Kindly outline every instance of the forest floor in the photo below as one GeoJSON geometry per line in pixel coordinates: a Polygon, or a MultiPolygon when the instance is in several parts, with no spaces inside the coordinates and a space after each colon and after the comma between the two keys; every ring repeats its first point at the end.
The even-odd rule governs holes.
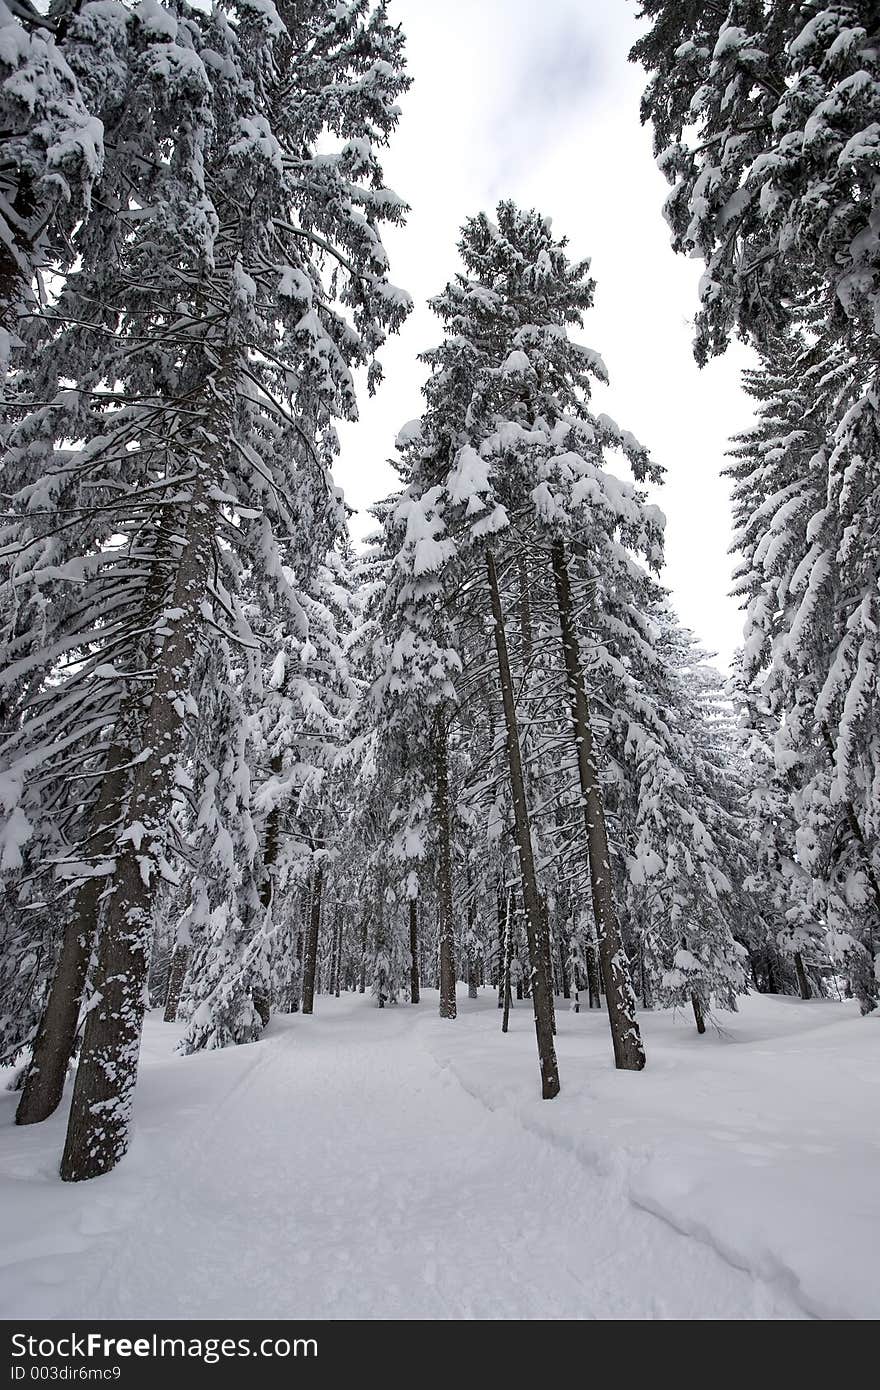
{"type": "Polygon", "coordinates": [[[640,1075],[614,1071],[605,1015],[559,1008],[557,1038],[563,1091],[554,1102],[541,1102],[530,1005],[517,1005],[505,1038],[491,989],[474,1002],[461,993],[456,1023],[439,1021],[436,992],[427,991],[421,1005],[376,1009],[368,997],[318,998],[314,1017],[277,1016],[258,1044],[184,1058],[173,1054],[180,1028],[147,1017],[132,1150],[116,1172],[87,1184],[65,1185],[56,1177],[66,1116],[22,1130],[12,1125],[16,1096],[0,1092],[0,1315],[6,1318],[724,1318],[729,1319],[870,1318],[880,1313],[880,1018],[859,1019],[853,1004],[752,995],[701,1039],[685,1015],[643,1014],[649,1067],[640,1075]]]}

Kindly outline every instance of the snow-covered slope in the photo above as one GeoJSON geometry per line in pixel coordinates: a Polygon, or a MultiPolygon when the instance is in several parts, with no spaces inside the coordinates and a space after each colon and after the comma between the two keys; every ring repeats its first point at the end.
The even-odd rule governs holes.
{"type": "Polygon", "coordinates": [[[0,1125],[0,1312],[5,1317],[730,1318],[871,1317],[880,1315],[879,1022],[857,1018],[853,1005],[753,996],[717,1031],[698,1039],[689,1018],[642,1014],[650,1062],[644,1074],[614,1072],[604,1015],[558,1013],[561,1097],[540,1102],[529,1004],[514,1009],[511,1034],[502,1037],[491,990],[474,1003],[461,996],[457,1022],[440,1022],[431,991],[420,1006],[377,1011],[366,998],[319,999],[315,1017],[277,1017],[259,1044],[182,1058],[172,1052],[180,1030],[148,1017],[132,1153],[114,1173],[89,1183],[65,1186],[55,1177],[65,1117],[16,1131],[13,1095],[3,1092],[0,1125]]]}

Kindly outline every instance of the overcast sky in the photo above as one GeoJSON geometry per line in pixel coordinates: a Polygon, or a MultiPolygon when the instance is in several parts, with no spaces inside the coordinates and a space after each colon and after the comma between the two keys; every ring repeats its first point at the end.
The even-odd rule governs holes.
{"type": "MultiPolygon", "coordinates": [[[[752,419],[749,404],[739,385],[739,372],[749,358],[738,344],[701,371],[693,361],[691,325],[701,264],[673,254],[661,209],[667,186],[653,164],[649,131],[640,126],[638,113],[644,73],[626,58],[638,30],[634,3],[607,0],[391,0],[391,15],[404,26],[412,88],[403,101],[403,118],[385,162],[387,182],[412,205],[407,228],[386,234],[394,281],[411,292],[416,306],[404,330],[382,355],[387,380],[372,401],[363,397],[360,423],[343,428],[338,476],[350,505],[362,509],[394,487],[395,475],[387,463],[398,427],[420,413],[424,370],[416,355],[439,340],[439,323],[424,304],[457,270],[456,236],[462,219],[507,197],[552,217],[554,233],[569,236],[571,257],[590,256],[597,288],[595,309],[586,318],[583,340],[603,355],[612,380],[594,402],[637,436],[668,471],[657,499],[667,516],[667,565],[664,576],[683,620],[726,666],[741,637],[741,613],[728,595],[731,568],[728,488],[720,475],[728,438],[752,419]]],[[[361,515],[352,524],[358,537],[371,527],[361,515]]]]}

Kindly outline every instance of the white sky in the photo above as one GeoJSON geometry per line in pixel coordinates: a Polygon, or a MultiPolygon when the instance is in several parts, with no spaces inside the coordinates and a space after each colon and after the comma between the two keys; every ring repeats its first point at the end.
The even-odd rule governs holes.
{"type": "MultiPolygon", "coordinates": [[[[739,344],[700,371],[692,358],[691,325],[701,264],[673,254],[661,208],[668,185],[654,166],[649,134],[637,117],[645,73],[625,56],[638,31],[634,5],[608,0],[391,0],[391,15],[404,28],[413,87],[402,102],[403,117],[385,161],[387,182],[413,207],[406,228],[385,233],[393,280],[412,293],[416,306],[404,329],[382,354],[386,380],[372,401],[363,393],[360,422],[343,428],[337,477],[351,506],[363,508],[396,486],[388,460],[398,428],[421,411],[420,389],[426,373],[416,354],[439,341],[440,325],[424,304],[459,268],[455,246],[462,219],[507,197],[552,217],[554,233],[569,236],[571,257],[590,256],[597,285],[596,306],[586,319],[583,339],[606,360],[612,384],[595,396],[595,403],[636,435],[668,471],[657,499],[667,516],[667,565],[664,575],[682,619],[725,665],[741,639],[741,614],[728,595],[732,559],[727,552],[731,528],[726,481],[719,476],[728,439],[752,418],[738,372],[749,358],[739,344]]],[[[370,529],[369,517],[352,519],[356,537],[370,529]]]]}

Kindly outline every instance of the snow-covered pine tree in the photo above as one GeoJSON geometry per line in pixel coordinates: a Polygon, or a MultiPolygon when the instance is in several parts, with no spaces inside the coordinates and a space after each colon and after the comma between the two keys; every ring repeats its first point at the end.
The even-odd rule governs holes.
{"type": "MultiPolygon", "coordinates": [[[[493,543],[506,567],[523,550],[534,557],[540,545],[542,563],[528,565],[529,589],[535,584],[536,569],[555,581],[557,620],[560,624],[584,816],[584,834],[616,1060],[620,1066],[639,1067],[644,1062],[613,898],[598,765],[592,748],[586,687],[573,618],[571,553],[576,543],[587,583],[613,590],[619,582],[630,584],[636,550],[656,565],[660,552],[660,515],[645,504],[636,488],[610,475],[603,466],[603,450],[610,447],[624,452],[638,480],[657,475],[643,448],[606,416],[595,417],[588,407],[591,378],[606,376],[599,355],[569,339],[568,327],[579,326],[594,291],[585,263],[571,264],[545,219],[502,202],[494,224],[484,214],[465,223],[459,249],[468,274],[457,277],[433,303],[448,329],[446,342],[425,357],[433,372],[425,390],[428,404],[420,443],[422,476],[446,467],[446,521],[461,545],[485,551],[496,631],[502,603],[493,543]]],[[[536,922],[536,940],[544,933],[536,922]]]]}
{"type": "MultiPolygon", "coordinates": [[[[427,879],[420,866],[429,864],[438,910],[438,959],[441,1018],[456,1018],[456,979],[453,895],[453,807],[450,796],[449,739],[461,665],[453,613],[446,601],[456,585],[455,545],[443,538],[444,524],[436,509],[438,489],[421,493],[419,477],[396,499],[380,506],[377,517],[382,524],[372,562],[376,570],[375,600],[369,611],[371,624],[360,639],[371,681],[366,707],[374,731],[366,746],[370,782],[381,797],[390,784],[397,798],[390,814],[393,836],[392,850],[407,893],[415,870],[422,886],[427,879]]],[[[421,433],[416,421],[398,435],[398,447],[405,451],[421,433]]],[[[374,824],[383,825],[383,816],[373,809],[374,824]]]]}
{"type": "Polygon", "coordinates": [[[805,1000],[815,993],[808,970],[810,964],[825,965],[828,952],[827,930],[817,907],[810,877],[797,858],[797,834],[789,777],[779,772],[774,756],[778,725],[764,696],[744,686],[739,663],[731,685],[738,716],[738,730],[746,776],[747,814],[751,867],[744,885],[756,906],[762,928],[755,941],[746,941],[752,964],[752,975],[759,988],[772,992],[788,989],[790,979],[805,1000]]]}
{"type": "MultiPolygon", "coordinates": [[[[142,979],[148,953],[150,877],[162,871],[166,822],[199,646],[215,624],[241,641],[247,625],[233,595],[240,568],[300,616],[279,560],[279,538],[298,534],[304,492],[326,493],[322,436],[332,449],[332,418],[356,411],[351,367],[371,361],[386,332],[404,317],[409,301],[389,284],[377,223],[402,216],[403,205],[382,186],[376,150],[397,122],[396,95],[402,90],[401,37],[380,7],[312,5],[247,10],[247,28],[237,28],[234,5],[212,11],[149,4],[127,14],[128,86],[113,134],[129,143],[124,179],[118,167],[100,183],[102,215],[84,223],[80,268],[68,278],[22,382],[20,399],[54,400],[56,410],[27,415],[16,439],[43,478],[40,497],[22,496],[21,510],[54,504],[63,470],[54,450],[63,438],[81,440],[75,469],[92,487],[90,516],[106,496],[102,543],[86,561],[89,578],[79,609],[85,632],[110,610],[117,665],[95,661],[122,711],[131,673],[124,635],[138,627],[139,590],[129,580],[128,546],[108,548],[109,537],[143,537],[161,516],[169,545],[160,611],[129,707],[138,713],[124,817],[114,844],[116,892],[104,907],[101,1005],[91,1011],[76,1085],[64,1177],[90,1176],[113,1165],[125,1148],[142,1008],[142,979]],[[309,478],[296,472],[304,446],[313,463],[309,478]],[[336,141],[330,153],[315,148],[327,131],[336,141]],[[59,382],[73,373],[79,389],[65,392],[59,382]]],[[[148,549],[144,569],[159,563],[148,549]]],[[[53,705],[64,706],[63,683],[53,705]]]]}
{"type": "Polygon", "coordinates": [[[791,336],[802,331],[810,371],[798,383],[804,434],[798,429],[782,447],[806,466],[775,514],[767,497],[753,524],[767,536],[768,559],[799,537],[800,553],[790,551],[791,593],[772,656],[799,670],[780,715],[787,771],[798,762],[796,817],[801,825],[800,859],[845,914],[848,905],[860,920],[853,946],[867,964],[858,970],[863,1008],[873,1008],[877,997],[875,940],[880,919],[880,746],[877,735],[877,646],[879,569],[875,540],[880,509],[880,178],[877,171],[880,59],[877,6],[867,0],[825,6],[739,3],[713,9],[644,0],[642,12],[653,24],[632,52],[651,71],[642,116],[653,123],[658,161],[674,187],[666,206],[676,249],[705,259],[697,340],[698,359],[722,349],[735,328],[765,352],[769,370],[793,384],[791,336]],[[822,477],[813,497],[810,483],[818,470],[822,477]],[[823,632],[816,661],[815,629],[823,632]]]}
{"type": "Polygon", "coordinates": [[[249,1041],[258,1036],[267,1019],[261,1016],[260,1006],[268,997],[268,956],[265,914],[258,892],[261,865],[259,839],[253,823],[248,728],[240,690],[247,687],[225,641],[213,643],[203,678],[199,683],[199,725],[196,736],[194,789],[195,817],[188,845],[192,866],[188,928],[193,945],[189,973],[190,982],[184,1005],[189,1021],[183,1045],[186,1052],[249,1041]]]}
{"type": "Polygon", "coordinates": [[[706,664],[704,655],[678,624],[668,604],[660,602],[653,610],[655,660],[641,673],[641,689],[630,674],[630,690],[621,699],[621,711],[612,718],[612,744],[620,750],[619,814],[626,828],[626,899],[631,924],[637,928],[640,963],[650,978],[652,999],[662,1005],[692,1006],[698,1030],[702,1033],[713,1002],[722,1009],[736,1009],[736,996],[745,992],[745,948],[738,939],[750,906],[741,889],[748,870],[744,795],[733,770],[733,719],[727,714],[722,677],[706,664]]]}
{"type": "MultiPolygon", "coordinates": [[[[746,613],[741,679],[749,710],[758,714],[755,732],[773,744],[777,784],[789,801],[783,820],[799,827],[798,863],[811,877],[812,915],[823,921],[831,880],[835,882],[835,939],[860,980],[857,988],[864,1006],[875,996],[871,966],[880,900],[870,880],[874,870],[872,795],[861,784],[865,758],[873,759],[874,738],[870,727],[870,684],[861,692],[869,702],[864,708],[849,685],[853,659],[870,660],[864,646],[852,639],[861,622],[863,604],[855,609],[835,537],[840,520],[838,507],[829,498],[832,453],[825,436],[826,363],[820,345],[808,330],[775,339],[761,369],[745,373],[746,388],[757,403],[757,423],[733,442],[734,546],[741,556],[735,583],[746,613]],[[854,787],[836,775],[843,733],[851,753],[860,747],[862,767],[854,787]]],[[[860,526],[852,523],[852,545],[858,548],[860,526]]]]}

